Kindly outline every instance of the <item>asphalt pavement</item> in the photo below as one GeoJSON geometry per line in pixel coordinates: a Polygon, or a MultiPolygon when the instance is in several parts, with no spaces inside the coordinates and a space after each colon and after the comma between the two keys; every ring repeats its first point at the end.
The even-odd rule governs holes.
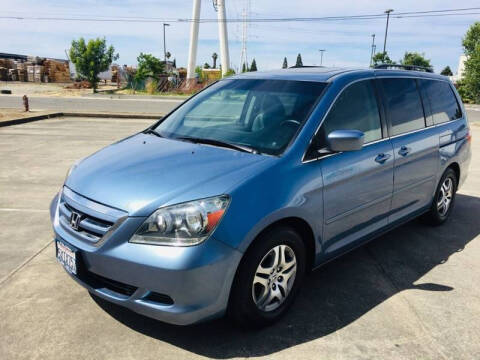
{"type": "MultiPolygon", "coordinates": [[[[97,94],[99,95],[70,97],[36,96],[29,96],[30,109],[36,111],[43,111],[48,110],[66,112],[100,112],[123,113],[152,114],[164,115],[186,100],[186,98],[174,97],[145,96],[135,95],[109,95],[97,94]]],[[[23,105],[21,96],[13,95],[0,95],[0,108],[16,108],[21,109],[23,105]]],[[[480,105],[467,105],[467,114],[471,122],[480,122],[480,105]]],[[[232,102],[232,106],[237,106],[237,103],[232,102]]]]}
{"type": "MultiPolygon", "coordinates": [[[[110,112],[114,113],[159,114],[164,115],[183,102],[183,99],[165,97],[156,99],[139,97],[133,98],[129,97],[125,98],[120,98],[116,97],[112,98],[98,97],[85,97],[81,96],[75,97],[32,96],[29,99],[30,109],[36,111],[41,111],[48,110],[66,112],[110,112]]],[[[23,108],[22,96],[14,95],[0,95],[0,108],[23,108]]]]}
{"type": "Polygon", "coordinates": [[[428,227],[417,221],[413,221],[332,262],[309,276],[301,293],[291,310],[278,324],[260,331],[247,332],[236,329],[224,319],[189,327],[170,326],[141,316],[93,297],[70,278],[56,261],[48,210],[50,200],[61,186],[68,168],[73,162],[115,141],[146,127],[150,120],[75,118],[55,118],[0,129],[0,289],[0,359],[190,359],[205,358],[226,359],[259,357],[277,359],[480,359],[480,353],[480,234],[480,124],[472,124],[473,157],[468,179],[458,195],[452,218],[442,227],[428,227]]]}

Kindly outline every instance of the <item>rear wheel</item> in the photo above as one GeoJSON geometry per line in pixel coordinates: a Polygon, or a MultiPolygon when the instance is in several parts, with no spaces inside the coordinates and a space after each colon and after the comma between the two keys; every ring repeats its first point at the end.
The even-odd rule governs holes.
{"type": "Polygon", "coordinates": [[[458,181],[455,171],[450,168],[448,168],[443,175],[440,181],[436,191],[433,203],[429,212],[425,214],[423,218],[431,225],[442,225],[449,217],[454,205],[458,181]]]}
{"type": "Polygon", "coordinates": [[[272,229],[261,235],[246,253],[240,265],[231,291],[228,314],[236,323],[244,327],[262,327],[277,321],[289,308],[297,294],[305,272],[306,257],[304,244],[300,236],[292,228],[280,226],[272,229]]]}

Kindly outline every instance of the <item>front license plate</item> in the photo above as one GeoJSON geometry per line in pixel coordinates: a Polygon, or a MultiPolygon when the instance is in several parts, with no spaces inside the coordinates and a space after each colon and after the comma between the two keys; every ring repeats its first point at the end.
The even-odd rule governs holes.
{"type": "Polygon", "coordinates": [[[56,254],[58,262],[63,265],[63,266],[69,273],[73,274],[77,274],[76,252],[61,242],[57,240],[56,243],[56,254]]]}

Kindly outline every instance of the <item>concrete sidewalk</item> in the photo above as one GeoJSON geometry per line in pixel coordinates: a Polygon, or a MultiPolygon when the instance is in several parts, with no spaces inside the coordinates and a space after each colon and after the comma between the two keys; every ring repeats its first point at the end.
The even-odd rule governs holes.
{"type": "Polygon", "coordinates": [[[206,358],[225,359],[259,357],[276,359],[480,359],[480,267],[480,221],[480,141],[480,125],[472,125],[474,155],[468,180],[458,196],[452,219],[444,226],[433,228],[414,221],[329,264],[308,277],[299,298],[285,318],[275,325],[260,331],[244,332],[234,328],[225,319],[190,327],[176,327],[157,322],[92,297],[69,277],[55,260],[51,227],[47,210],[50,200],[61,185],[68,167],[75,161],[119,139],[145,128],[152,121],[146,120],[77,118],[56,118],[37,122],[0,128],[0,281],[0,359],[189,359],[206,358]]]}

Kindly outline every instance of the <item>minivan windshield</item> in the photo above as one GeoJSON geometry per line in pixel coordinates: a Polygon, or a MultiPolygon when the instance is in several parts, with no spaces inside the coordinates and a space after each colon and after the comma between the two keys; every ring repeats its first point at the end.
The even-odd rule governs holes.
{"type": "Polygon", "coordinates": [[[319,82],[284,80],[238,79],[228,79],[219,81],[200,93],[173,112],[154,128],[155,132],[161,136],[179,140],[225,147],[242,151],[275,155],[281,154],[306,120],[311,110],[326,84],[319,82]]]}

